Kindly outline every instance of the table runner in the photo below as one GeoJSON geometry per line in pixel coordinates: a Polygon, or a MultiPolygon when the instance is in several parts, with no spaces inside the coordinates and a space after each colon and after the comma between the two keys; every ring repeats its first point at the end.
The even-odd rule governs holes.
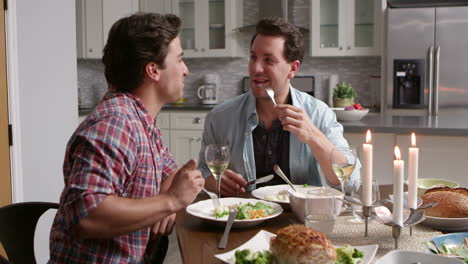
{"type": "MultiPolygon", "coordinates": [[[[334,245],[344,245],[349,244],[355,246],[377,244],[379,245],[377,253],[372,262],[373,263],[387,253],[394,250],[394,240],[392,237],[392,228],[382,224],[372,219],[369,224],[368,237],[363,236],[365,228],[364,223],[355,223],[354,216],[338,216],[333,233],[327,234],[327,236],[334,245]]],[[[399,242],[399,250],[408,250],[424,252],[426,251],[426,246],[425,242],[436,236],[442,235],[442,233],[431,228],[421,225],[417,225],[413,227],[413,236],[409,236],[409,228],[403,228],[401,234],[399,242]]]]}

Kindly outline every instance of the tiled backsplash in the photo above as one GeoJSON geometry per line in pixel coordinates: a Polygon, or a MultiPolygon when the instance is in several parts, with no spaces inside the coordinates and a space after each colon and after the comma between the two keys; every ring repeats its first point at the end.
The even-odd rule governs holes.
{"type": "MultiPolygon", "coordinates": [[[[352,84],[358,94],[357,101],[366,106],[372,106],[373,109],[379,109],[380,103],[380,91],[378,85],[373,86],[373,82],[370,82],[370,76],[380,75],[381,61],[380,57],[348,57],[326,58],[310,57],[306,56],[300,68],[299,75],[312,75],[316,77],[315,84],[316,86],[315,97],[327,103],[328,97],[328,79],[331,74],[337,74],[340,82],[345,81],[352,84]]],[[[214,73],[219,74],[221,82],[221,86],[219,90],[219,102],[222,102],[242,93],[242,78],[248,75],[248,58],[194,58],[185,60],[190,72],[185,80],[184,97],[187,98],[189,103],[196,103],[200,102],[196,94],[198,86],[200,86],[204,75],[208,73],[214,73]]],[[[104,75],[104,67],[100,60],[78,60],[78,84],[80,97],[81,107],[94,107],[107,90],[107,85],[104,75]]]]}

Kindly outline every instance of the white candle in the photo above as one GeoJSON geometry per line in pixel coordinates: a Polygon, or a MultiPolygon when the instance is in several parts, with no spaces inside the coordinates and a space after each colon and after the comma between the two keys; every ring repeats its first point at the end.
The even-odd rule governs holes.
{"type": "Polygon", "coordinates": [[[394,160],[393,177],[393,193],[394,197],[393,206],[393,220],[397,225],[403,226],[403,189],[404,167],[404,162],[401,158],[401,153],[398,147],[399,146],[395,146],[395,155],[396,159],[394,160]]]}
{"type": "Polygon", "coordinates": [[[418,171],[419,149],[420,148],[416,148],[416,138],[414,133],[411,134],[411,139],[412,147],[409,148],[409,158],[408,181],[408,207],[416,209],[417,207],[417,187],[418,171]]]}
{"type": "Polygon", "coordinates": [[[371,205],[372,203],[372,173],[373,151],[373,147],[371,143],[371,135],[370,130],[368,130],[366,136],[366,142],[363,146],[363,153],[364,161],[363,159],[364,164],[363,165],[364,169],[363,182],[363,188],[362,201],[364,205],[371,205]]]}

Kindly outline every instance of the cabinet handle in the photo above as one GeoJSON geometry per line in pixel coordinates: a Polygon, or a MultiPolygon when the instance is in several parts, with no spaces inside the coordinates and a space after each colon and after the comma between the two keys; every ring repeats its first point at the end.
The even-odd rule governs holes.
{"type": "Polygon", "coordinates": [[[200,124],[201,122],[201,118],[197,117],[195,118],[194,118],[192,123],[195,124],[200,124]]]}
{"type": "Polygon", "coordinates": [[[339,48],[339,50],[342,50],[343,49],[341,45],[339,48]]]}
{"type": "Polygon", "coordinates": [[[205,50],[205,48],[202,48],[201,51],[204,52],[205,50]]]}
{"type": "Polygon", "coordinates": [[[196,142],[200,142],[201,140],[201,138],[197,138],[196,141],[196,142]]]}
{"type": "Polygon", "coordinates": [[[89,52],[93,52],[93,49],[91,48],[90,47],[89,52]]]}
{"type": "Polygon", "coordinates": [[[351,46],[347,46],[347,50],[350,50],[351,48],[351,46]]]}
{"type": "Polygon", "coordinates": [[[198,48],[194,48],[194,51],[197,52],[198,50],[198,48]]]}

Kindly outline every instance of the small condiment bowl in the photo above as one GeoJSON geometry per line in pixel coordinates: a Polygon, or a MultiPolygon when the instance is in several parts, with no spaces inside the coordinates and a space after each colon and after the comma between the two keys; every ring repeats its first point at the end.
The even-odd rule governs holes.
{"type": "MultiPolygon", "coordinates": [[[[328,187],[321,187],[311,186],[309,187],[296,187],[297,192],[291,189],[288,190],[288,196],[290,201],[290,205],[292,210],[300,222],[304,223],[305,211],[305,204],[307,197],[307,193],[311,190],[321,188],[328,190],[337,198],[343,198],[344,197],[343,193],[335,189],[328,187]]],[[[342,205],[342,200],[335,199],[335,211],[338,216],[341,211],[342,205]]],[[[323,205],[323,200],[317,199],[315,203],[308,203],[315,208],[320,209],[323,205]]],[[[330,199],[334,199],[331,196],[330,199]]],[[[308,199],[313,199],[312,197],[308,199]]]]}

